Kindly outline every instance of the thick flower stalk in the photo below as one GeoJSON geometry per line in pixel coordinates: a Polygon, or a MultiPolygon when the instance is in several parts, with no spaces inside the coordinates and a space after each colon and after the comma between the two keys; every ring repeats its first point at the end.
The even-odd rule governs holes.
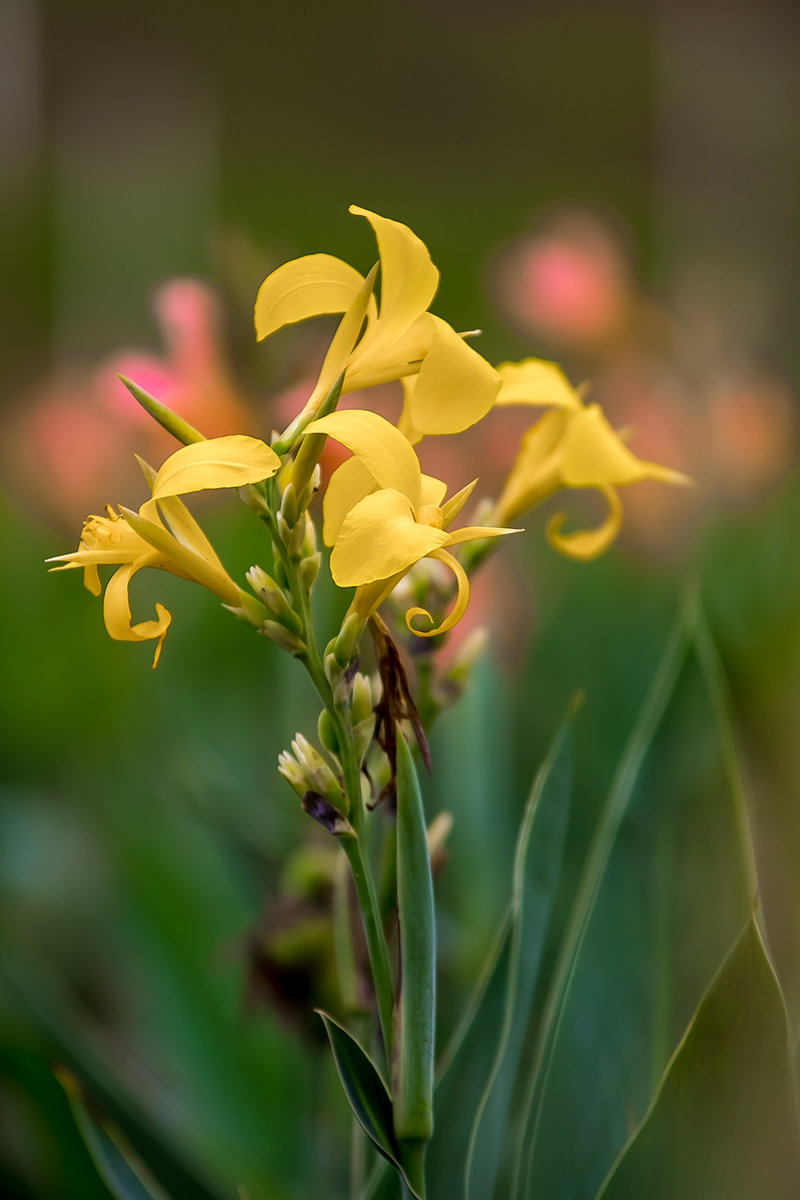
{"type": "Polygon", "coordinates": [[[597,528],[564,535],[561,531],[567,518],[562,512],[554,515],[547,525],[547,538],[556,550],[576,559],[589,560],[601,555],[617,538],[622,522],[622,507],[617,488],[649,479],[676,485],[688,485],[691,481],[682,473],[659,464],[639,459],[625,444],[620,434],[614,431],[598,404],[585,405],[580,390],[571,386],[558,365],[531,359],[518,364],[505,364],[498,369],[503,382],[497,401],[498,406],[520,404],[545,407],[549,409],[524,436],[520,449],[493,513],[493,520],[504,525],[563,488],[599,489],[608,504],[608,514],[597,528]]]}
{"type": "Polygon", "coordinates": [[[414,617],[423,616],[433,625],[433,619],[424,608],[414,607],[405,614],[408,627],[419,636],[431,636],[450,630],[463,615],[469,601],[469,583],[463,567],[449,551],[451,547],[474,540],[492,538],[511,533],[513,529],[470,526],[451,531],[449,527],[473,491],[474,482],[446,501],[447,484],[422,472],[417,455],[407,438],[383,418],[370,412],[343,411],[319,419],[308,426],[308,433],[327,433],[351,450],[361,469],[359,477],[325,493],[323,538],[332,548],[331,573],[337,586],[357,588],[351,609],[362,626],[412,566],[427,556],[440,560],[454,573],[457,589],[456,601],[451,611],[437,627],[423,631],[412,624],[414,617]],[[364,494],[362,475],[367,475],[369,490],[364,494]]]}
{"type": "Polygon", "coordinates": [[[344,313],[343,321],[323,365],[320,377],[298,420],[315,414],[339,375],[344,372],[343,393],[414,375],[415,385],[407,400],[407,423],[419,434],[453,432],[469,427],[490,410],[501,383],[495,370],[444,321],[428,311],[438,287],[439,275],[423,242],[405,225],[352,205],[350,211],[367,219],[375,232],[380,254],[381,294],[379,307],[372,292],[372,281],[341,260],[326,254],[311,254],[283,265],[266,278],[259,291],[255,308],[255,325],[259,341],[284,326],[324,314],[344,313]]]}
{"type": "Polygon", "coordinates": [[[85,586],[96,597],[103,591],[98,568],[109,564],[118,568],[106,586],[103,613],[107,632],[115,641],[156,641],[153,668],[157,665],[172,616],[163,604],[156,603],[156,618],[133,623],[128,588],[135,573],[147,566],[195,581],[215,593],[232,612],[259,627],[267,616],[267,609],[231,579],[205,534],[178,496],[207,489],[241,486],[263,480],[273,474],[281,462],[270,448],[256,439],[237,435],[187,445],[168,458],[157,473],[139,460],[153,493],[137,512],[121,507],[116,512],[108,505],[105,516],[88,516],[76,551],[47,560],[59,564],[51,570],[83,568],[85,586]]]}

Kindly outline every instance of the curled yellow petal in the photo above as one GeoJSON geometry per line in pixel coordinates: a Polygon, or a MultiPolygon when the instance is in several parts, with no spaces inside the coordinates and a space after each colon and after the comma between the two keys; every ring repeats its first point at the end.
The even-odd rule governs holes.
{"type": "Polygon", "coordinates": [[[366,218],[374,230],[378,244],[381,264],[381,286],[380,321],[383,337],[388,341],[399,337],[429,306],[438,288],[439,272],[432,262],[426,246],[405,224],[386,218],[353,204],[348,211],[366,218]]]}
{"type": "Polygon", "coordinates": [[[257,294],[254,314],[257,339],[262,340],[283,326],[320,315],[346,311],[364,281],[362,275],[352,267],[336,257],[326,254],[312,254],[291,261],[274,270],[263,282],[257,294]]]}
{"type": "Polygon", "coordinates": [[[241,486],[259,482],[274,475],[282,463],[274,451],[262,441],[245,435],[230,435],[183,446],[167,459],[155,476],[152,494],[154,499],[210,489],[241,486]]]}
{"type": "Polygon", "coordinates": [[[581,408],[580,394],[569,382],[563,370],[557,363],[533,358],[515,362],[507,362],[499,365],[497,371],[501,380],[501,386],[495,402],[497,406],[520,405],[544,406],[571,409],[581,408]]]}
{"type": "Polygon", "coordinates": [[[422,630],[412,624],[414,617],[423,616],[433,625],[433,617],[424,607],[416,606],[408,609],[405,615],[406,624],[410,631],[419,637],[432,637],[445,633],[454,627],[463,616],[468,605],[470,592],[467,574],[456,558],[443,549],[431,551],[428,556],[439,560],[452,570],[455,576],[457,585],[457,593],[454,605],[443,621],[432,629],[422,630]]]}
{"type": "Polygon", "coordinates": [[[574,416],[565,432],[562,448],[562,476],[565,484],[576,487],[630,484],[646,478],[658,479],[665,482],[685,484],[691,482],[682,473],[639,459],[631,452],[611,426],[598,405],[592,405],[574,416]]]}
{"type": "Polygon", "coordinates": [[[381,489],[364,498],[347,515],[342,525],[331,556],[331,573],[336,584],[341,587],[359,586],[377,582],[403,571],[448,542],[448,535],[445,531],[415,522],[411,504],[405,495],[393,489],[381,489]]]}
{"type": "Polygon", "coordinates": [[[308,433],[325,433],[339,441],[354,453],[372,475],[379,487],[396,489],[406,495],[415,508],[419,506],[421,491],[421,468],[415,451],[405,437],[389,422],[375,413],[358,410],[341,410],[314,421],[306,428],[308,433]]]}
{"type": "Polygon", "coordinates": [[[157,666],[165,637],[171,621],[171,613],[160,603],[156,604],[157,618],[132,624],[128,591],[131,578],[139,568],[140,563],[132,563],[121,566],[108,583],[105,591],[103,612],[106,629],[110,637],[115,640],[133,642],[153,640],[157,641],[152,668],[157,666]]]}
{"type": "Polygon", "coordinates": [[[596,529],[563,535],[560,532],[567,518],[565,513],[556,513],[548,522],[546,533],[549,542],[556,550],[576,560],[589,561],[598,557],[606,551],[618,536],[622,523],[622,504],[616,491],[610,487],[601,487],[600,490],[609,502],[609,512],[605,520],[596,529]]]}

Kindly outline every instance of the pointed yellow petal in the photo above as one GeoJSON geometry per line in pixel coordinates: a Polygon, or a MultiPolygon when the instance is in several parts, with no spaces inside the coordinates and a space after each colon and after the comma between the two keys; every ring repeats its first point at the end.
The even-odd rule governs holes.
{"type": "Polygon", "coordinates": [[[622,523],[622,506],[616,491],[608,486],[600,489],[609,502],[609,514],[600,526],[593,530],[577,532],[563,536],[560,532],[567,518],[564,513],[556,513],[548,523],[546,534],[550,543],[555,549],[569,557],[583,561],[589,561],[599,556],[606,551],[617,537],[622,523]]]}
{"type": "Polygon", "coordinates": [[[497,370],[502,382],[495,404],[499,406],[514,405],[529,405],[580,409],[581,403],[579,394],[568,381],[561,367],[557,363],[532,358],[517,363],[507,362],[498,366],[497,370]]]}
{"type": "Polygon", "coordinates": [[[648,478],[679,484],[689,484],[688,478],[680,473],[654,463],[639,460],[627,447],[612,428],[598,405],[593,405],[575,415],[565,434],[562,451],[562,478],[568,486],[624,485],[648,478]]]}
{"type": "Polygon", "coordinates": [[[131,577],[142,564],[134,563],[120,567],[109,582],[106,588],[104,600],[104,622],[109,636],[115,640],[135,642],[151,640],[157,640],[153,664],[154,669],[157,665],[165,636],[171,621],[171,613],[160,603],[156,604],[157,618],[132,624],[128,590],[131,577]]]}
{"type": "Polygon", "coordinates": [[[350,449],[371,473],[379,487],[392,488],[406,495],[416,510],[420,504],[421,486],[421,470],[416,453],[407,440],[390,422],[372,412],[356,410],[341,410],[313,422],[306,428],[308,433],[326,433],[350,449]]]}
{"type": "Polygon", "coordinates": [[[258,482],[275,474],[282,463],[274,451],[262,441],[245,435],[230,435],[183,446],[166,460],[155,477],[152,494],[154,499],[210,489],[241,486],[258,482]]]}
{"type": "Polygon", "coordinates": [[[482,526],[468,526],[449,532],[448,546],[462,544],[469,541],[480,540],[503,536],[524,531],[514,528],[482,526]]]}
{"type": "Polygon", "coordinates": [[[350,212],[365,217],[372,226],[378,242],[381,264],[381,285],[380,322],[385,338],[398,338],[419,315],[427,310],[437,290],[440,274],[433,264],[426,246],[405,224],[383,217],[357,206],[350,206],[350,212]]]}
{"type": "Polygon", "coordinates": [[[213,550],[207,558],[181,542],[159,523],[154,522],[139,514],[121,507],[121,511],[131,526],[148,545],[158,552],[158,559],[156,563],[140,560],[138,565],[155,565],[172,573],[199,583],[215,593],[226,603],[234,606],[238,606],[240,590],[227,573],[213,550]]]}
{"type": "Polygon", "coordinates": [[[363,283],[363,278],[358,271],[336,257],[325,254],[311,254],[284,264],[269,275],[260,287],[255,304],[255,323],[257,339],[261,340],[285,325],[323,314],[345,312],[363,283]]]}
{"type": "Polygon", "coordinates": [[[374,477],[357,457],[352,457],[340,465],[331,476],[326,489],[323,501],[323,539],[326,545],[333,546],[337,538],[343,522],[348,512],[362,499],[374,491],[377,485],[374,477]]]}
{"type": "Polygon", "coordinates": [[[318,379],[311,396],[304,407],[304,413],[310,413],[318,410],[322,402],[346,367],[361,333],[365,318],[370,311],[374,312],[375,306],[373,291],[378,269],[376,264],[361,285],[344,314],[335,334],[325,358],[318,379]]]}
{"type": "Polygon", "coordinates": [[[443,506],[443,527],[447,529],[470,497],[478,481],[476,478],[449,499],[443,506]]]}
{"type": "Polygon", "coordinates": [[[487,414],[493,405],[500,389],[500,379],[493,367],[464,341],[446,322],[435,317],[435,334],[429,350],[422,362],[416,384],[408,399],[410,422],[422,435],[451,434],[466,430],[487,414]]]}
{"type": "Polygon", "coordinates": [[[448,534],[442,530],[419,524],[414,519],[411,505],[405,495],[392,489],[381,489],[360,501],[346,516],[331,556],[331,572],[336,584],[341,587],[359,586],[379,581],[406,570],[416,562],[447,542],[448,534]]]}
{"type": "Polygon", "coordinates": [[[433,619],[427,610],[419,606],[410,608],[405,615],[406,624],[411,632],[420,637],[432,637],[447,632],[455,626],[464,614],[468,605],[470,592],[468,578],[464,569],[457,559],[445,550],[441,549],[432,552],[430,556],[442,562],[452,570],[456,578],[457,586],[457,596],[453,607],[440,625],[428,630],[422,630],[411,624],[415,616],[423,616],[433,625],[433,619]]]}
{"type": "Polygon", "coordinates": [[[386,324],[380,319],[369,326],[364,337],[354,352],[348,372],[348,390],[373,386],[415,374],[430,348],[434,338],[436,317],[425,311],[403,332],[399,334],[395,324],[386,324]]]}

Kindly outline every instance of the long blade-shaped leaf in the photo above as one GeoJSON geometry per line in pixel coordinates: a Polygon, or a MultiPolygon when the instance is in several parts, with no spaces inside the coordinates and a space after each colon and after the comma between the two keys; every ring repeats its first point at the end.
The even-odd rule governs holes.
{"type": "Polygon", "coordinates": [[[515,854],[512,891],[512,937],[504,1015],[496,1056],[473,1123],[465,1169],[465,1194],[468,1200],[480,1200],[493,1194],[509,1115],[512,1093],[531,1011],[549,916],[559,876],[569,807],[572,769],[571,723],[574,715],[574,705],[561,727],[536,778],[523,814],[515,854]]]}
{"type": "Polygon", "coordinates": [[[710,986],[665,1075],[652,1107],[599,1193],[598,1200],[749,1200],[758,1197],[789,1200],[800,1195],[800,1151],[791,1097],[786,1012],[777,979],[767,959],[755,921],[751,920],[710,986]]]}
{"type": "Polygon", "coordinates": [[[372,1060],[353,1036],[323,1011],[317,1010],[326,1028],[338,1073],[346,1095],[356,1118],[379,1152],[395,1166],[413,1195],[419,1198],[419,1193],[408,1180],[402,1160],[402,1153],[394,1135],[392,1103],[384,1081],[372,1060]]]}
{"type": "Polygon", "coordinates": [[[688,616],[682,612],[671,633],[653,682],[611,787],[606,805],[600,817],[553,974],[538,1036],[524,1105],[525,1119],[515,1162],[513,1194],[520,1197],[526,1195],[536,1147],[543,1098],[568,995],[606,868],[616,836],[629,804],[642,763],[674,689],[686,656],[690,633],[688,616]]]}

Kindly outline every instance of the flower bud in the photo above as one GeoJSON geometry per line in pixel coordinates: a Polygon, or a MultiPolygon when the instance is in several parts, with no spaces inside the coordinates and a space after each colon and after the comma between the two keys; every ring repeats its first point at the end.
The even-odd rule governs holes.
{"type": "Polygon", "coordinates": [[[350,613],[346,618],[339,633],[332,644],[332,654],[338,664],[343,668],[349,665],[355,656],[362,628],[361,622],[355,613],[350,613]]]}
{"type": "Polygon", "coordinates": [[[306,791],[311,791],[324,797],[340,812],[346,815],[349,808],[348,801],[342,788],[328,764],[317,750],[302,734],[298,733],[292,744],[292,750],[306,781],[306,791]]]}
{"type": "Polygon", "coordinates": [[[372,713],[373,707],[372,690],[369,678],[361,673],[357,673],[353,682],[352,707],[352,714],[353,722],[357,724],[367,719],[372,713]]]}
{"type": "Polygon", "coordinates": [[[320,569],[322,557],[320,551],[302,559],[300,566],[300,575],[303,586],[307,592],[310,592],[317,577],[320,569]]]}
{"type": "Polygon", "coordinates": [[[302,633],[302,622],[291,606],[284,592],[270,576],[260,566],[254,566],[246,573],[246,578],[255,592],[259,595],[266,605],[272,617],[291,632],[298,636],[302,633]]]}
{"type": "Polygon", "coordinates": [[[340,750],[339,742],[334,721],[328,709],[323,709],[320,713],[318,720],[318,732],[320,740],[324,748],[330,752],[338,755],[340,750]]]}
{"type": "Polygon", "coordinates": [[[277,622],[267,619],[259,627],[258,632],[272,641],[281,648],[293,655],[299,655],[306,652],[305,643],[296,635],[277,622]]]}
{"type": "Polygon", "coordinates": [[[288,482],[283,491],[279,513],[289,527],[292,528],[296,525],[299,516],[295,488],[292,481],[288,482]]]}
{"type": "Polygon", "coordinates": [[[306,534],[306,527],[307,521],[306,514],[302,514],[296,524],[290,525],[282,513],[279,513],[277,519],[278,530],[281,538],[291,558],[297,560],[302,557],[302,549],[306,534]]]}

